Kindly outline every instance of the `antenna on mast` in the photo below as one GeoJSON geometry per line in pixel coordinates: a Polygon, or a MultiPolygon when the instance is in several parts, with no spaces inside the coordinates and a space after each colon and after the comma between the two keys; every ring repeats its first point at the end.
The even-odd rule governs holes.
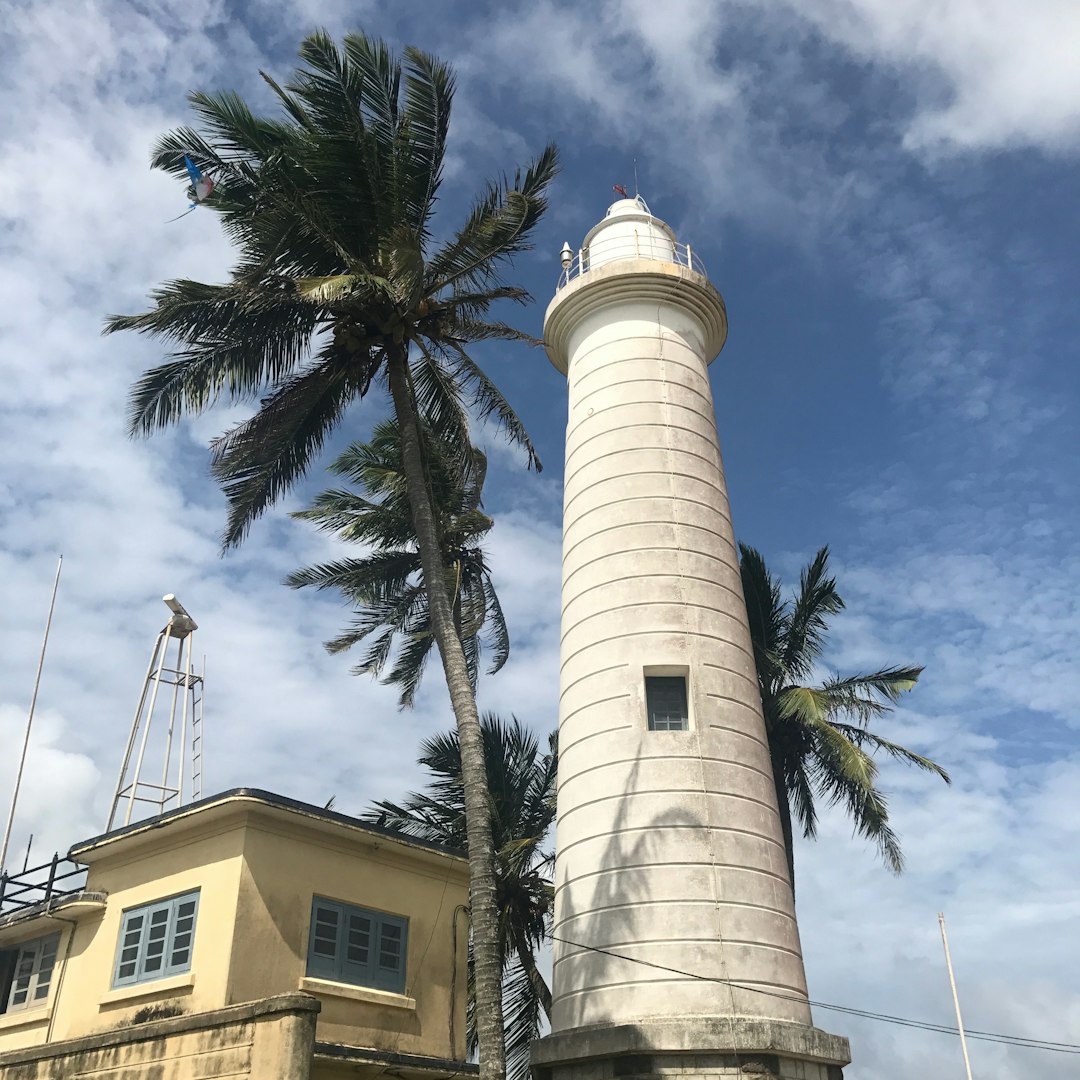
{"type": "Polygon", "coordinates": [[[962,1017],[946,930],[944,914],[939,912],[938,917],[945,956],[950,985],[954,1002],[957,1024],[967,1080],[972,1080],[972,1074],[962,1017]]]}
{"type": "Polygon", "coordinates": [[[121,824],[119,820],[122,799],[126,801],[122,824],[130,825],[135,803],[149,804],[157,815],[202,797],[202,735],[205,658],[202,675],[193,672],[193,638],[197,625],[174,594],[167,594],[162,600],[173,614],[157,636],[132,724],[106,829],[110,831],[121,824]],[[161,753],[163,763],[159,784],[142,779],[160,689],[163,685],[173,687],[165,715],[164,734],[160,722],[154,732],[155,753],[161,753]],[[169,643],[176,640],[175,667],[166,666],[169,643]],[[137,742],[139,746],[133,770],[131,762],[137,742]],[[173,763],[174,745],[178,747],[177,762],[173,763]]]}
{"type": "Polygon", "coordinates": [[[63,559],[61,554],[58,560],[47,618],[27,721],[11,804],[0,850],[0,874],[5,866],[28,749],[40,685],[46,650],[54,613],[63,559]]]}

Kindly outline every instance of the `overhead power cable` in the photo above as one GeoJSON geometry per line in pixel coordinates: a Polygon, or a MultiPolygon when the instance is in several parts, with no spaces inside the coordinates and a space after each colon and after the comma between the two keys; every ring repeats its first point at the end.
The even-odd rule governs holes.
{"type": "MultiPolygon", "coordinates": [[[[959,1029],[954,1026],[892,1015],[805,998],[794,994],[768,990],[739,983],[734,981],[683,970],[602,948],[583,944],[554,935],[552,939],[566,945],[700,981],[727,985],[733,988],[788,1000],[804,1001],[813,1007],[885,1023],[955,1036],[959,1036],[959,1029]]],[[[965,1027],[965,1033],[970,1038],[1006,1045],[1080,1055],[1080,1044],[1053,1041],[993,1032],[978,1031],[965,1027]]]]}

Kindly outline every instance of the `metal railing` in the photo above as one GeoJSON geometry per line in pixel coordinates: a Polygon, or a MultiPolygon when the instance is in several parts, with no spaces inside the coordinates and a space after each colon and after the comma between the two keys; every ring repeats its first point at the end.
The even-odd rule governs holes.
{"type": "Polygon", "coordinates": [[[568,266],[563,269],[556,290],[563,288],[576,278],[588,272],[594,263],[598,266],[607,265],[623,259],[653,259],[684,266],[707,277],[705,265],[688,243],[665,241],[650,236],[640,237],[635,233],[633,237],[619,237],[608,240],[600,240],[580,249],[568,266]]]}
{"type": "Polygon", "coordinates": [[[35,906],[55,898],[81,892],[85,885],[87,867],[57,854],[49,862],[13,875],[0,872],[0,916],[35,906]]]}

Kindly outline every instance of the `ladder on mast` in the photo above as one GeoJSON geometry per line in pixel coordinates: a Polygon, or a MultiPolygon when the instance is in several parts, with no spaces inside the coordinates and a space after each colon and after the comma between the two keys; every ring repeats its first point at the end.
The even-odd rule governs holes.
{"type": "Polygon", "coordinates": [[[129,735],[105,831],[130,824],[136,803],[148,805],[156,815],[202,797],[202,787],[204,674],[193,670],[193,637],[198,626],[172,593],[162,598],[172,614],[156,639],[129,735]],[[160,752],[163,763],[159,783],[144,779],[148,750],[154,758],[160,752]],[[165,725],[154,725],[163,686],[169,704],[163,709],[165,725]],[[175,661],[170,667],[167,660],[175,642],[175,661]],[[122,823],[120,819],[121,804],[126,800],[122,823]]]}

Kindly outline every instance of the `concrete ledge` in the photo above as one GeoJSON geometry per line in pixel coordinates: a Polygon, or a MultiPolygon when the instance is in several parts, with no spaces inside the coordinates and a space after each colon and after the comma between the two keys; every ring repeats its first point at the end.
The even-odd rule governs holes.
{"type": "Polygon", "coordinates": [[[28,1009],[14,1011],[0,1016],[0,1034],[27,1027],[46,1025],[52,1016],[54,1006],[50,1003],[46,1005],[33,1006],[28,1009]]]}
{"type": "Polygon", "coordinates": [[[228,1026],[263,1017],[281,1014],[317,1014],[322,1007],[317,1000],[306,994],[292,993],[209,1011],[127,1026],[82,1037],[0,1053],[0,1066],[32,1063],[47,1059],[147,1042],[156,1039],[228,1026]]]}
{"type": "Polygon", "coordinates": [[[104,1008],[115,1004],[126,1004],[132,1001],[155,997],[165,994],[171,994],[177,991],[189,991],[195,986],[195,976],[193,971],[178,975],[124,986],[109,990],[100,1000],[100,1007],[104,1008]]]}
{"type": "Polygon", "coordinates": [[[596,1025],[550,1035],[532,1044],[531,1059],[534,1066],[547,1067],[592,1059],[644,1054],[767,1053],[826,1065],[845,1066],[851,1061],[849,1040],[815,1028],[790,1022],[758,1018],[713,1016],[661,1019],[630,1025],[596,1025]]]}
{"type": "Polygon", "coordinates": [[[415,997],[349,984],[340,983],[306,976],[300,979],[300,990],[316,996],[322,995],[333,996],[386,1007],[415,1011],[416,1007],[415,997]]]}
{"type": "Polygon", "coordinates": [[[350,1045],[316,1042],[314,1046],[314,1055],[317,1060],[347,1061],[356,1064],[377,1064],[386,1067],[391,1066],[411,1071],[470,1076],[479,1074],[479,1065],[471,1062],[384,1051],[350,1045]]]}
{"type": "Polygon", "coordinates": [[[89,912],[99,912],[105,909],[108,897],[103,891],[81,891],[63,894],[30,906],[10,911],[0,917],[0,934],[4,941],[15,940],[19,935],[29,932],[37,921],[46,922],[57,912],[64,912],[77,918],[89,912]]]}
{"type": "Polygon", "coordinates": [[[623,304],[636,301],[677,305],[691,312],[700,321],[705,333],[703,348],[706,362],[711,363],[720,352],[726,340],[728,330],[726,308],[719,292],[703,274],[677,263],[658,259],[632,257],[607,263],[583,273],[557,292],[547,308],[544,325],[545,349],[552,364],[565,376],[568,371],[568,351],[570,332],[582,317],[612,302],[623,304]]]}

